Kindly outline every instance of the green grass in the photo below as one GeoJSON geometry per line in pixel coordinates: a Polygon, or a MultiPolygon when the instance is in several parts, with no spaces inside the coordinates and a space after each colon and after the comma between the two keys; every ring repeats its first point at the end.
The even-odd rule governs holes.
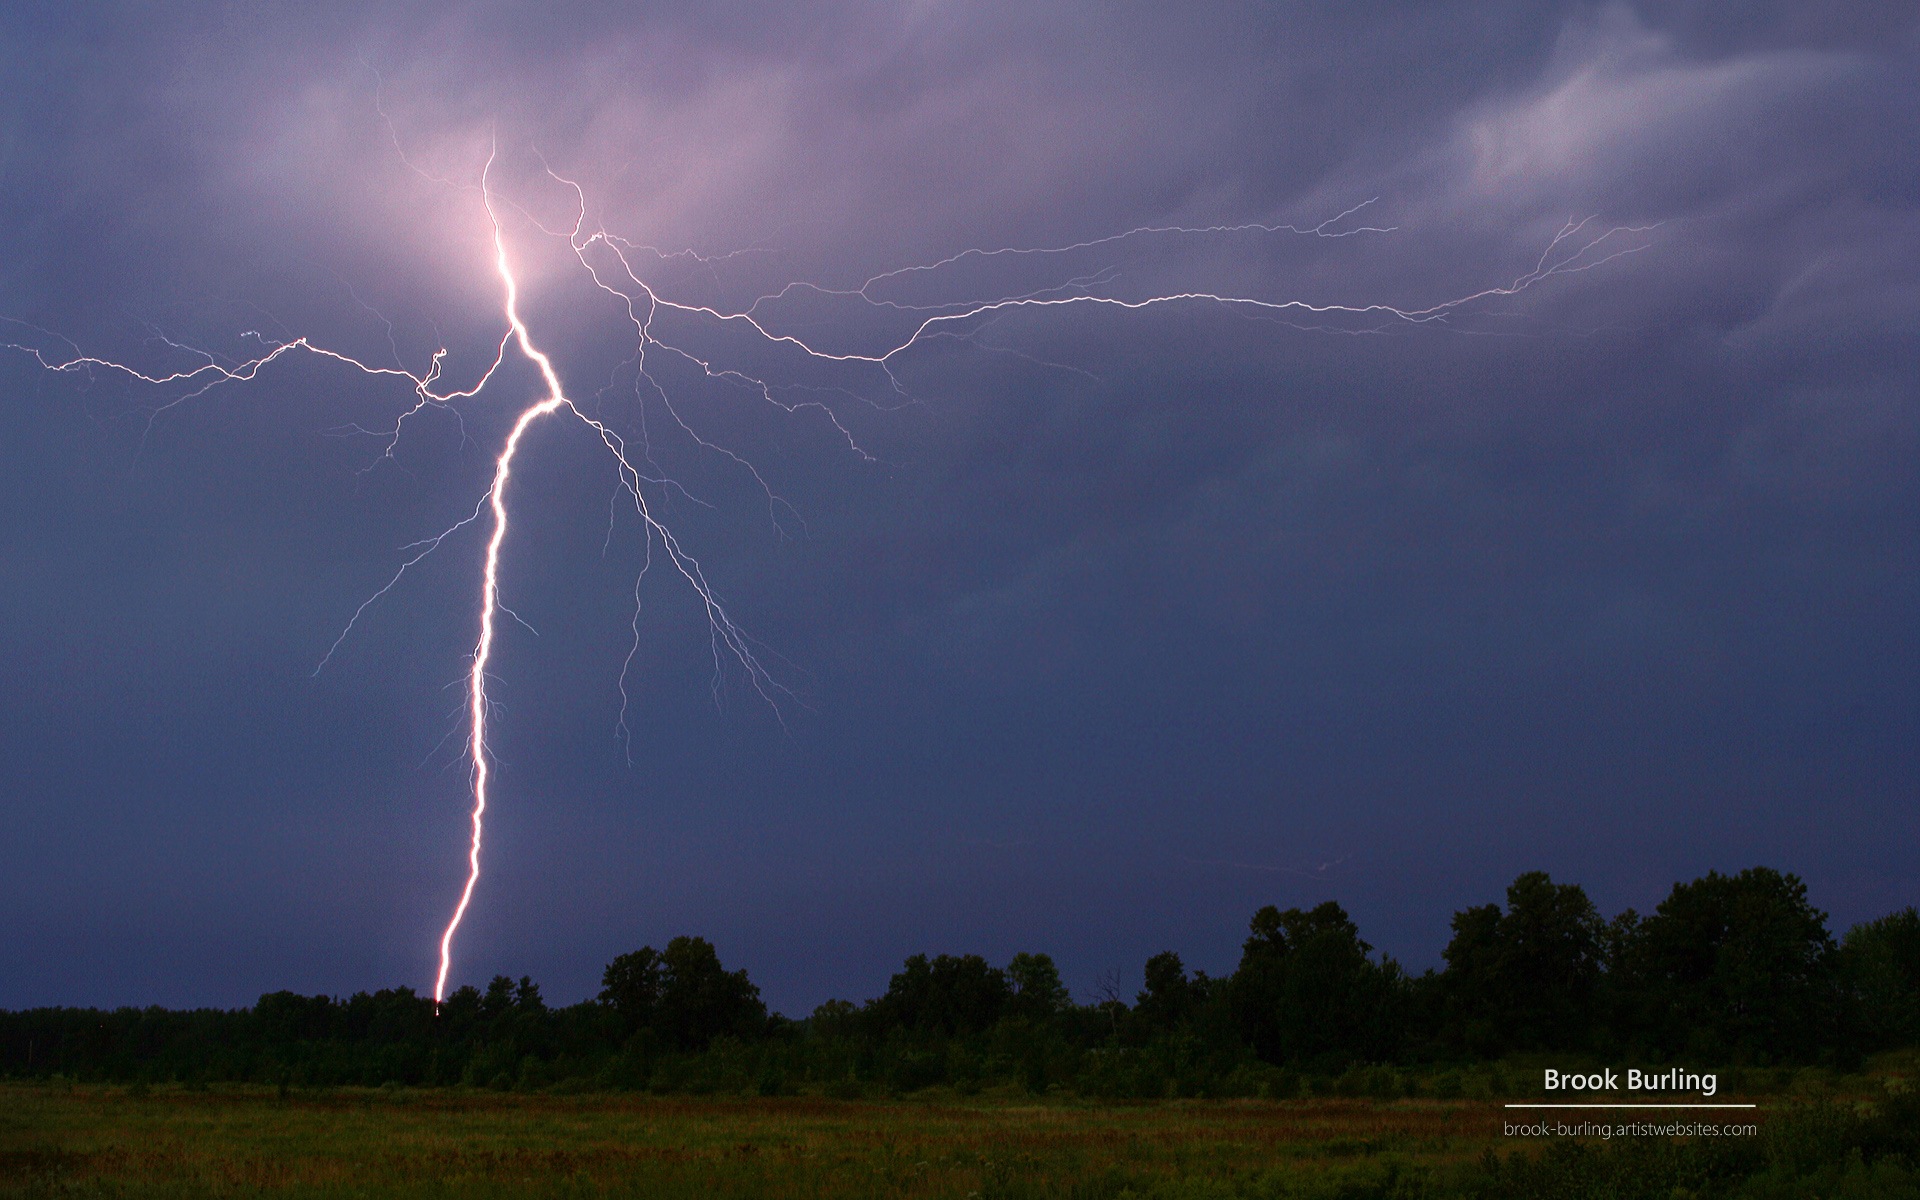
{"type": "Polygon", "coordinates": [[[1807,1071],[1768,1075],[1761,1108],[1759,1138],[1628,1138],[1550,1143],[1506,1138],[1507,1113],[1489,1096],[1100,1103],[992,1092],[967,1098],[933,1091],[894,1101],[389,1088],[280,1091],[261,1087],[0,1082],[0,1197],[630,1197],[798,1200],[1410,1200],[1473,1197],[1477,1200],[1632,1200],[1637,1197],[1737,1200],[1920,1200],[1920,1117],[1911,1054],[1852,1078],[1807,1071]]]}
{"type": "Polygon", "coordinates": [[[979,1198],[1249,1197],[1419,1192],[1499,1139],[1499,1110],[1483,1102],[1422,1100],[1213,1101],[1101,1106],[978,1098],[964,1102],[527,1095],[461,1091],[347,1090],[279,1097],[270,1089],[232,1087],[203,1090],[0,1084],[0,1196],[576,1197],[979,1198]]]}

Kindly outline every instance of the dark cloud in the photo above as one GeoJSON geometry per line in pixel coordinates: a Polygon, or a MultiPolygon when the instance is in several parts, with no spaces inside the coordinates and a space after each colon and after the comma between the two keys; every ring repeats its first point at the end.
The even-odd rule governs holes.
{"type": "MultiPolygon", "coordinates": [[[[1394,5],[653,7],[157,6],[8,12],[0,61],[0,309],[15,340],[166,360],[159,333],[235,354],[245,330],[299,330],[360,355],[474,370],[499,332],[485,221],[468,186],[496,139],[534,319],[578,392],[636,430],[620,316],[528,222],[572,220],[543,163],[582,183],[596,221],[653,246],[748,254],[653,267],[677,296],[737,306],[796,277],[835,287],[974,247],[1061,245],[1144,225],[1320,221],[1363,200],[1379,235],[1154,235],[1057,256],[977,259],[882,285],[888,299],[1019,293],[1107,270],[1119,296],[1195,288],[1277,299],[1426,306],[1522,277],[1572,216],[1628,254],[1427,326],[1178,306],[1146,312],[1016,311],[902,360],[907,408],[874,371],[820,371],[691,321],[670,331],[688,347],[819,387],[871,462],[815,409],[787,415],[671,361],[658,366],[690,427],[748,457],[793,510],[778,507],[739,466],[654,423],[654,451],[693,494],[671,517],[808,701],[779,724],[734,678],[715,706],[700,615],[682,591],[650,586],[631,688],[632,766],[614,732],[637,549],[631,522],[607,524],[612,472],[584,433],[543,429],[523,472],[507,599],[541,634],[512,633],[500,659],[502,792],[460,976],[532,971],[562,998],[585,993],[611,954],[685,931],[706,932],[790,1010],[876,988],[909,951],[1052,949],[1078,982],[1171,945],[1220,970],[1253,906],[1341,898],[1376,943],[1426,963],[1452,911],[1535,866],[1585,883],[1606,908],[1652,905],[1675,878],[1762,862],[1802,873],[1843,922],[1915,901],[1917,486],[1919,24],[1890,6],[1394,5]]],[[[0,711],[0,957],[0,1002],[242,1002],[277,986],[339,991],[422,979],[461,863],[456,681],[470,642],[475,542],[456,540],[381,604],[317,679],[310,670],[408,543],[472,508],[504,410],[488,403],[414,424],[391,462],[347,427],[389,422],[406,397],[311,359],[165,412],[109,378],[51,377],[13,353],[0,360],[0,668],[13,684],[0,711]]],[[[867,346],[906,325],[809,292],[765,309],[781,327],[867,346]]]]}

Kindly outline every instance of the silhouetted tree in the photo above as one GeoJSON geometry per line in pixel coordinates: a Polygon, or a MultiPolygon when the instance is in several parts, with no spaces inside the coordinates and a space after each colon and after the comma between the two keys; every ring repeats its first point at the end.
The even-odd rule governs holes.
{"type": "Polygon", "coordinates": [[[616,1013],[628,1035],[647,1030],[669,1046],[698,1050],[723,1034],[749,1039],[763,1032],[768,1018],[766,1008],[745,970],[726,972],[713,946],[703,938],[682,936],[672,939],[663,952],[648,947],[616,957],[605,969],[599,1002],[616,1013]]]}
{"type": "Polygon", "coordinates": [[[851,1039],[861,1032],[860,1009],[850,1001],[837,999],[829,999],[816,1007],[808,1020],[808,1032],[818,1037],[828,1039],[851,1039]]]}
{"type": "Polygon", "coordinates": [[[524,1014],[543,1014],[548,1011],[537,984],[528,976],[522,976],[514,988],[514,1007],[517,1012],[524,1014]]]}
{"type": "Polygon", "coordinates": [[[515,1009],[516,990],[514,981],[506,975],[496,975],[489,983],[483,994],[481,1004],[481,1016],[491,1024],[499,1021],[510,1015],[515,1009]]]}
{"type": "Polygon", "coordinates": [[[1013,992],[1006,975],[977,955],[927,957],[922,954],[908,957],[901,972],[891,976],[887,992],[870,1006],[881,1030],[894,1028],[944,1036],[967,1035],[982,1032],[999,1020],[1013,992]]]}
{"type": "Polygon", "coordinates": [[[617,1014],[626,1032],[630,1034],[653,1026],[658,1012],[663,984],[660,954],[650,946],[639,950],[617,956],[606,967],[598,1000],[617,1014]]]}
{"type": "Polygon", "coordinates": [[[1145,964],[1144,988],[1137,996],[1132,1013],[1134,1026],[1144,1037],[1167,1033],[1191,1021],[1204,998],[1204,985],[1200,980],[1190,979],[1178,954],[1171,950],[1150,957],[1145,964]]]}
{"type": "Polygon", "coordinates": [[[767,1021],[766,1008],[745,970],[725,971],[713,946],[703,938],[683,936],[672,939],[660,957],[661,985],[655,1025],[666,1040],[687,1049],[701,1049],[723,1034],[750,1039],[763,1031],[767,1021]]]}
{"type": "Polygon", "coordinates": [[[1843,977],[1856,1009],[1858,1026],[1870,1049],[1920,1044],[1920,910],[1911,907],[1853,927],[1843,939],[1840,958],[1843,977]]]}
{"type": "Polygon", "coordinates": [[[1478,1054],[1579,1048],[1583,1024],[1600,1030],[1588,1048],[1714,1066],[1761,1058],[1787,1062],[1836,1061],[1920,1041],[1920,911],[1910,908],[1855,927],[1838,948],[1796,877],[1760,868],[1680,883],[1649,917],[1628,911],[1604,925],[1581,890],[1534,871],[1517,877],[1500,903],[1455,913],[1444,971],[1408,980],[1390,959],[1376,958],[1339,904],[1255,913],[1237,970],[1224,980],[1189,971],[1171,950],[1150,958],[1134,1008],[1121,1003],[1116,977],[1103,977],[1095,1004],[1075,1006],[1048,955],[1022,952],[998,970],[976,955],[914,956],[866,1006],[830,1001],[799,1026],[770,1016],[745,971],[726,971],[710,943],[689,936],[620,956],[606,967],[597,1001],[550,1009],[532,978],[497,976],[483,989],[462,985],[438,1004],[402,987],[337,999],[276,991],[244,1010],[58,1009],[0,1012],[0,1077],[63,1075],[90,1080],[277,1083],[283,1088],[391,1082],[538,1088],[566,1079],[619,1087],[790,1090],[794,1082],[912,1090],[945,1082],[963,1091],[1018,1081],[1037,1094],[1063,1084],[1094,1096],[1204,1096],[1298,1086],[1294,1075],[1253,1069],[1252,1056],[1318,1074],[1462,1047],[1478,1054]]]}
{"type": "Polygon", "coordinates": [[[290,991],[280,991],[261,996],[253,1010],[254,1020],[263,1040],[272,1044],[284,1044],[322,1039],[331,1035],[332,999],[326,996],[307,997],[290,991]]]}
{"type": "Polygon", "coordinates": [[[1047,954],[1016,953],[1003,971],[1012,990],[1007,1003],[1007,1014],[1038,1022],[1048,1020],[1068,1010],[1072,1005],[1071,995],[1062,982],[1057,967],[1047,954]]]}
{"type": "Polygon", "coordinates": [[[1520,875],[1508,889],[1505,913],[1496,905],[1477,906],[1454,914],[1452,939],[1443,954],[1447,965],[1442,986],[1447,1038],[1480,1055],[1519,1050],[1567,1049],[1585,1044],[1591,1036],[1595,995],[1604,964],[1604,921],[1579,885],[1555,885],[1544,871],[1520,875]]]}
{"type": "Polygon", "coordinates": [[[1805,885],[1795,876],[1756,866],[1731,877],[1715,872],[1676,887],[1650,916],[1637,920],[1630,911],[1614,924],[1616,958],[1608,981],[1626,1037],[1667,1054],[1691,1053],[1707,1059],[1802,1057],[1834,1041],[1835,1026],[1842,1016],[1835,969],[1836,949],[1823,913],[1807,904],[1805,885]]]}
{"type": "Polygon", "coordinates": [[[1275,1064],[1304,1063],[1330,1066],[1346,1060],[1385,1058],[1393,1052],[1391,1023],[1400,973],[1390,962],[1376,963],[1369,956],[1371,947],[1358,937],[1357,928],[1339,904],[1329,901],[1309,911],[1264,907],[1253,916],[1240,964],[1228,984],[1228,1004],[1242,1036],[1262,1059],[1275,1064]]]}

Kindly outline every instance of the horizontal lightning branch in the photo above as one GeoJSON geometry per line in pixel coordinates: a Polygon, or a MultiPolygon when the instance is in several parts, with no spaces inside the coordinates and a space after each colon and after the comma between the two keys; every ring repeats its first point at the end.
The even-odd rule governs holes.
{"type": "MultiPolygon", "coordinates": [[[[866,453],[822,395],[864,397],[859,389],[782,384],[664,340],[658,330],[661,315],[743,330],[762,347],[797,355],[799,361],[873,372],[897,398],[912,400],[893,369],[912,350],[940,338],[973,337],[989,322],[1012,311],[1087,308],[1133,312],[1180,305],[1206,305],[1253,314],[1348,317],[1415,326],[1443,324],[1451,314],[1478,302],[1516,295],[1552,277],[1584,271],[1646,248],[1649,226],[1596,227],[1592,219],[1567,221],[1529,270],[1508,281],[1416,308],[1270,299],[1195,289],[1131,298],[1101,293],[1113,274],[1105,269],[999,297],[914,305],[880,296],[885,287],[911,277],[938,282],[942,271],[963,263],[1002,260],[1043,263],[1137,239],[1280,233],[1326,238],[1391,233],[1393,227],[1342,224],[1375,202],[1370,199],[1316,225],[1145,226],[1064,246],[977,248],[870,276],[856,287],[835,289],[796,280],[734,309],[670,298],[645,280],[637,259],[699,258],[688,252],[665,254],[588,225],[586,196],[578,184],[549,170],[550,179],[572,190],[578,207],[571,228],[550,229],[527,217],[542,233],[565,241],[587,282],[615,301],[632,328],[635,395],[657,402],[683,436],[747,473],[765,496],[775,524],[798,514],[751,462],[693,429],[649,365],[650,353],[693,368],[705,378],[739,388],[784,411],[819,413],[857,455],[866,453]],[[802,292],[854,301],[916,322],[903,335],[857,350],[832,349],[775,325],[769,307],[802,292]]],[[[445,997],[456,936],[479,884],[484,823],[494,776],[489,747],[489,670],[501,613],[501,556],[510,528],[514,464],[534,424],[559,413],[589,428],[609,453],[622,488],[646,535],[645,558],[635,583],[634,638],[619,676],[622,706],[616,729],[627,736],[627,679],[640,644],[640,584],[658,554],[701,602],[709,624],[717,689],[724,665],[731,660],[777,715],[791,695],[760,662],[751,640],[729,614],[701,566],[649,503],[649,489],[677,488],[644,454],[636,457],[618,432],[570,399],[558,370],[524,319],[502,206],[527,214],[494,187],[497,147],[481,170],[477,191],[491,227],[493,264],[502,289],[502,331],[484,368],[463,388],[446,384],[446,347],[433,350],[423,371],[374,364],[301,336],[282,341],[249,331],[241,339],[262,349],[236,361],[162,336],[167,351],[186,361],[175,369],[146,369],[87,353],[42,329],[13,320],[6,323],[34,336],[0,343],[59,375],[117,377],[161,395],[148,414],[148,430],[165,411],[228,384],[248,384],[280,360],[299,355],[405,385],[413,398],[383,434],[390,459],[408,421],[428,409],[448,409],[481,396],[514,352],[537,369],[544,391],[516,415],[499,449],[488,488],[468,514],[434,536],[418,541],[387,583],[360,604],[315,668],[323,669],[369,608],[395,588],[407,572],[457,532],[486,518],[487,528],[477,612],[478,632],[466,677],[465,718],[470,777],[470,825],[466,879],[439,942],[435,1001],[445,997]],[[64,343],[71,353],[49,352],[52,343],[64,343]]]]}

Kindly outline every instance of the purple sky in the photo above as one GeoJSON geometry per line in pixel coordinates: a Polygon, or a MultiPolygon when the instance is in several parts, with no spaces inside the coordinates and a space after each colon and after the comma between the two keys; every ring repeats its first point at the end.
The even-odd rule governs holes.
{"type": "MultiPolygon", "coordinates": [[[[230,356],[292,333],[417,373],[442,344],[456,380],[483,369],[502,324],[476,182],[492,137],[529,319],[573,391],[682,484],[659,508],[804,702],[773,712],[732,675],[718,704],[705,622],[684,588],[650,577],[630,690],[631,751],[614,735],[641,542],[606,456],[578,425],[540,426],[520,462],[504,597],[540,636],[510,626],[497,657],[497,807],[454,981],[531,973],[557,1001],[589,995],[613,954],[699,932],[789,1013],[878,992],[907,953],[1051,951],[1077,994],[1169,947],[1210,972],[1230,969],[1253,908],[1341,900],[1374,944],[1418,968],[1437,962],[1450,915],[1532,868],[1584,885],[1606,912],[1655,906],[1675,880],[1762,863],[1801,874],[1840,929],[1920,898],[1920,23],[1903,4],[834,6],[772,13],[761,6],[323,6],[232,4],[8,7],[0,33],[0,342],[177,367],[161,336],[230,356]],[[802,407],[791,413],[663,355],[655,377],[691,430],[749,461],[789,509],[636,397],[622,315],[535,224],[572,220],[542,162],[583,185],[593,221],[640,244],[728,258],[641,260],[663,294],[732,309],[795,279],[834,289],[971,248],[1065,246],[1144,226],[1313,225],[1370,198],[1354,236],[1148,234],[1059,255],[980,257],[881,283],[868,296],[904,306],[1077,287],[1127,299],[1178,291],[1417,309],[1524,276],[1569,217],[1650,228],[1634,253],[1424,325],[1347,318],[1262,320],[1217,305],[1023,310],[961,324],[878,372],[810,366],[707,322],[662,325],[680,347],[775,382],[802,407]]],[[[354,428],[392,425],[409,391],[308,357],[153,414],[174,392],[43,370],[17,349],[0,354],[0,1004],[248,1004],[262,991],[431,986],[436,940],[465,868],[459,683],[472,645],[479,531],[457,534],[377,604],[316,678],[326,647],[415,542],[473,509],[503,430],[539,382],[514,364],[478,399],[412,423],[390,457],[354,428]]],[[[763,307],[769,323],[836,352],[883,346],[911,317],[815,292],[763,307]]]]}

